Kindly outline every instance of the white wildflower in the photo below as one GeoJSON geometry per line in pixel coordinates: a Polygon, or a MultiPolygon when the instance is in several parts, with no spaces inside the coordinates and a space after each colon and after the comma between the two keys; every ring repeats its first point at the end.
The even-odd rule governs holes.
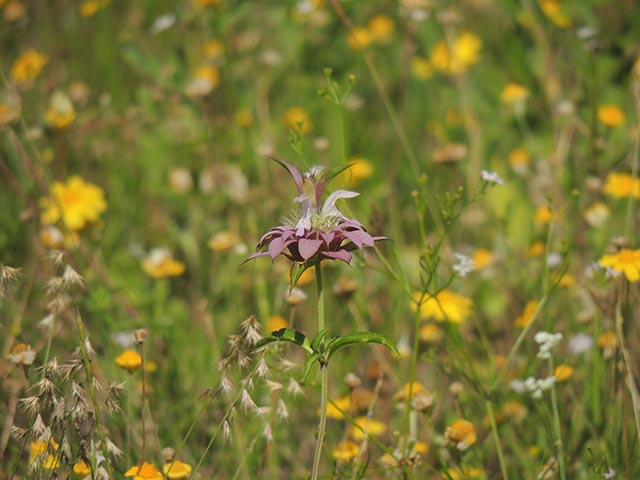
{"type": "Polygon", "coordinates": [[[484,170],[481,170],[480,174],[482,179],[483,180],[488,183],[490,183],[498,185],[505,185],[504,181],[496,172],[484,170]]]}

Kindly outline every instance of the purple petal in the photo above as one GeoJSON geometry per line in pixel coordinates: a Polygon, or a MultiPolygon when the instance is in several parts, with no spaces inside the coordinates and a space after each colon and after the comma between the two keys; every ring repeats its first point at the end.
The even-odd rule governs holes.
{"type": "Polygon", "coordinates": [[[269,243],[268,248],[268,253],[271,258],[274,259],[283,252],[282,251],[293,241],[280,237],[274,239],[269,243]]]}
{"type": "Polygon", "coordinates": [[[299,194],[303,193],[303,184],[304,180],[301,174],[297,168],[291,164],[287,162],[273,157],[268,157],[275,161],[288,170],[294,181],[296,185],[299,194]]]}
{"type": "Polygon", "coordinates": [[[335,251],[326,251],[322,252],[322,255],[329,258],[342,261],[349,264],[352,258],[352,254],[345,250],[339,250],[335,251]]]}
{"type": "Polygon", "coordinates": [[[350,240],[360,249],[362,249],[363,245],[370,247],[374,247],[374,241],[371,235],[366,232],[362,230],[352,230],[350,231],[344,231],[343,235],[350,240]]]}
{"type": "Polygon", "coordinates": [[[268,256],[269,255],[268,252],[257,252],[251,255],[243,261],[243,264],[253,259],[264,256],[268,256]]]}
{"type": "Polygon", "coordinates": [[[326,244],[328,245],[333,241],[336,236],[336,234],[333,230],[328,232],[320,232],[320,235],[326,244]]]}
{"type": "Polygon", "coordinates": [[[320,247],[324,243],[322,240],[304,239],[300,239],[298,242],[298,250],[302,258],[306,261],[314,255],[315,255],[320,247]]]}

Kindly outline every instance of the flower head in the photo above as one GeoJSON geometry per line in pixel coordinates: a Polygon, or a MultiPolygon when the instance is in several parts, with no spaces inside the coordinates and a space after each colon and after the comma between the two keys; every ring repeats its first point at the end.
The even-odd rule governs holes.
{"type": "Polygon", "coordinates": [[[125,477],[132,477],[136,480],[163,480],[163,476],[161,472],[152,464],[144,462],[140,465],[136,465],[132,467],[125,472],[125,477]]]}
{"type": "Polygon", "coordinates": [[[629,282],[636,282],[640,280],[640,249],[632,250],[626,247],[615,254],[605,255],[599,260],[599,264],[605,267],[608,267],[623,273],[629,282]]]}
{"type": "Polygon", "coordinates": [[[116,357],[115,361],[118,366],[130,372],[137,370],[142,364],[142,358],[140,354],[134,350],[129,349],[126,350],[117,357],[116,357]]]}
{"type": "Polygon", "coordinates": [[[14,81],[20,84],[28,83],[35,79],[39,74],[48,61],[48,56],[33,49],[28,49],[12,66],[10,74],[14,81]]]}
{"type": "Polygon", "coordinates": [[[189,464],[182,462],[178,460],[173,461],[168,463],[163,466],[163,471],[168,479],[179,480],[190,478],[189,477],[193,468],[189,464]]]}
{"type": "Polygon", "coordinates": [[[615,105],[607,104],[599,107],[597,113],[598,118],[605,126],[610,127],[616,127],[621,125],[625,123],[625,114],[619,107],[615,105]]]}
{"type": "Polygon", "coordinates": [[[458,450],[463,451],[467,449],[477,441],[476,430],[474,424],[464,419],[457,419],[446,428],[445,436],[451,443],[455,445],[458,450]]]}
{"type": "Polygon", "coordinates": [[[460,295],[448,289],[443,289],[435,295],[426,297],[421,299],[422,296],[419,291],[414,294],[414,302],[412,302],[412,309],[416,310],[416,304],[419,303],[418,307],[422,318],[433,318],[438,321],[446,321],[458,324],[461,323],[471,315],[473,303],[471,299],[460,295]]]}
{"type": "Polygon", "coordinates": [[[358,195],[355,191],[337,190],[332,193],[321,203],[321,199],[328,183],[345,168],[325,172],[316,168],[305,174],[300,173],[292,164],[279,160],[275,160],[289,171],[296,185],[299,195],[294,200],[300,204],[300,213],[294,223],[274,227],[262,236],[257,246],[258,250],[266,247],[266,251],[257,251],[247,259],[251,259],[263,256],[268,256],[273,259],[282,254],[292,261],[310,266],[318,263],[322,260],[339,260],[349,264],[352,257],[351,251],[365,247],[374,247],[374,242],[385,237],[372,237],[360,223],[344,216],[336,207],[337,200],[344,198],[352,198],[358,195]]]}
{"type": "Polygon", "coordinates": [[[36,355],[35,351],[31,347],[31,346],[23,343],[19,343],[13,347],[9,354],[8,358],[13,364],[28,366],[32,364],[35,360],[36,355]]]}
{"type": "Polygon", "coordinates": [[[142,269],[150,276],[154,278],[161,278],[166,277],[179,276],[183,274],[185,270],[185,264],[172,258],[171,253],[167,248],[154,248],[150,253],[147,258],[142,261],[142,269]]]}
{"type": "Polygon", "coordinates": [[[42,221],[46,224],[53,224],[62,220],[70,230],[76,231],[82,229],[87,225],[98,220],[100,214],[106,210],[107,204],[104,198],[104,191],[96,185],[84,181],[80,176],[70,176],[66,183],[55,182],[51,188],[49,196],[41,199],[40,204],[42,211],[42,221]]]}

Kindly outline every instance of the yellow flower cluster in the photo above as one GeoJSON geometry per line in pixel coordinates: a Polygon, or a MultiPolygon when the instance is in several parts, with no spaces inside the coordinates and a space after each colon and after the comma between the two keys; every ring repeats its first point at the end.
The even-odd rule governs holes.
{"type": "Polygon", "coordinates": [[[606,181],[602,189],[603,193],[611,197],[619,199],[631,197],[640,198],[640,179],[632,177],[631,174],[611,172],[607,177],[606,181]]]}
{"type": "Polygon", "coordinates": [[[471,66],[478,62],[482,45],[481,39],[473,33],[469,32],[464,32],[452,39],[450,45],[445,41],[438,42],[432,49],[429,62],[432,68],[441,72],[452,75],[464,73],[471,66]]]}
{"type": "Polygon", "coordinates": [[[395,30],[395,24],[392,19],[385,15],[376,15],[369,20],[367,27],[356,27],[350,32],[347,38],[347,43],[350,48],[354,50],[364,50],[373,43],[382,44],[389,43],[393,37],[395,30]]]}
{"type": "Polygon", "coordinates": [[[11,77],[16,83],[21,84],[29,83],[37,77],[48,61],[48,57],[45,55],[33,49],[29,49],[20,56],[13,65],[10,73],[11,77]]]}
{"type": "Polygon", "coordinates": [[[432,318],[438,321],[446,321],[458,324],[462,323],[471,316],[473,304],[472,300],[447,289],[444,289],[433,296],[427,297],[426,295],[417,308],[416,306],[420,301],[421,294],[418,292],[414,293],[414,300],[411,304],[413,310],[419,309],[422,318],[432,318]]]}

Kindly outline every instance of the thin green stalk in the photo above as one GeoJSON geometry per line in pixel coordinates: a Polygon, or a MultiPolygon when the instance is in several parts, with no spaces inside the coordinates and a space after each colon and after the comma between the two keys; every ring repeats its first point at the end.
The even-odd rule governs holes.
{"type": "MultiPolygon", "coordinates": [[[[327,408],[328,402],[328,371],[326,361],[320,360],[321,388],[321,394],[320,417],[312,470],[312,480],[317,480],[319,471],[319,466],[324,439],[326,431],[327,408]]],[[[325,329],[324,316],[324,296],[322,274],[321,265],[319,262],[315,267],[316,276],[317,298],[318,331],[320,332],[325,329]]]]}
{"type": "Polygon", "coordinates": [[[417,365],[419,348],[421,315],[421,308],[424,298],[421,298],[416,308],[414,323],[414,338],[409,377],[409,385],[405,407],[404,431],[405,433],[402,446],[402,452],[403,456],[407,454],[407,449],[411,416],[411,406],[413,395],[413,390],[417,365]]]}
{"type": "MultiPolygon", "coordinates": [[[[564,450],[558,406],[556,386],[554,382],[551,389],[551,396],[553,419],[555,434],[555,443],[557,451],[559,470],[561,480],[566,480],[566,476],[564,450]]],[[[551,357],[548,362],[549,367],[549,371],[552,375],[554,371],[554,366],[553,357],[551,357]]]]}
{"type": "Polygon", "coordinates": [[[490,399],[487,399],[485,403],[490,424],[493,438],[496,448],[501,470],[503,478],[503,480],[508,480],[508,473],[505,462],[500,440],[498,433],[493,406],[490,399]]]}

